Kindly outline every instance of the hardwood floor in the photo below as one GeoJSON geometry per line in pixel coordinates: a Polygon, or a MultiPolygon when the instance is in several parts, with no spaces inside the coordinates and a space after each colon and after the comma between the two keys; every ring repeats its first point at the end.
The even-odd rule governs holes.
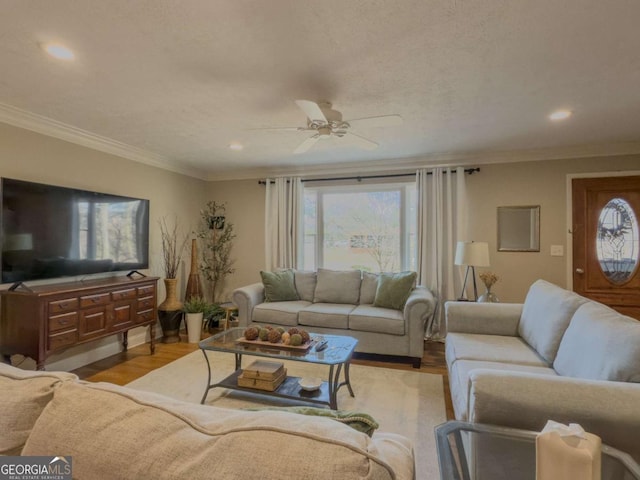
{"type": "MultiPolygon", "coordinates": [[[[170,344],[158,343],[154,355],[150,355],[148,343],[131,348],[126,352],[122,352],[79,368],[72,371],[82,379],[93,382],[108,382],[120,385],[124,385],[146,374],[198,349],[198,345],[194,343],[187,343],[186,335],[182,335],[182,342],[170,344]]],[[[353,360],[353,364],[417,371],[442,375],[447,419],[454,419],[444,352],[444,344],[437,342],[425,342],[425,350],[422,360],[420,369],[414,369],[410,363],[405,359],[393,357],[362,354],[356,354],[353,360]]]]}

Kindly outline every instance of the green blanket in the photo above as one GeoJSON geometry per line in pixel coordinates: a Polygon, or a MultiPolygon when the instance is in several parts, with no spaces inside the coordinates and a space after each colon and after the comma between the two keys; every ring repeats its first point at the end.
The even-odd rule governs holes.
{"type": "Polygon", "coordinates": [[[347,425],[356,430],[364,433],[371,437],[379,425],[370,415],[364,413],[348,411],[339,411],[313,407],[299,406],[293,407],[276,407],[250,408],[244,409],[253,411],[268,410],[282,411],[305,415],[327,417],[347,425]]]}

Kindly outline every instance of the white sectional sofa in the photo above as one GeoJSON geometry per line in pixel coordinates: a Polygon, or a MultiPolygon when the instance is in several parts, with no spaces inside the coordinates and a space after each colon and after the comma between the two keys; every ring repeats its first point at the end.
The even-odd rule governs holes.
{"type": "Polygon", "coordinates": [[[186,403],[158,395],[109,384],[80,382],[75,375],[62,372],[28,372],[0,363],[0,455],[72,456],[72,478],[98,480],[188,479],[192,480],[217,478],[229,480],[253,479],[274,480],[314,479],[413,480],[415,476],[413,451],[410,440],[397,434],[376,432],[371,437],[331,418],[303,415],[282,411],[243,411],[186,403]]]}
{"type": "Polygon", "coordinates": [[[607,307],[540,279],[532,285],[523,304],[481,304],[466,302],[447,302],[445,306],[447,327],[446,354],[454,411],[456,419],[540,431],[549,419],[564,423],[579,423],[588,431],[600,436],[604,443],[629,453],[640,462],[640,322],[620,314],[607,307]]]}
{"type": "Polygon", "coordinates": [[[375,306],[379,275],[357,271],[337,271],[321,269],[317,272],[293,271],[298,300],[265,302],[265,291],[263,283],[257,283],[237,289],[233,292],[233,301],[238,307],[239,326],[246,326],[251,323],[287,326],[302,326],[312,332],[352,336],[358,339],[357,352],[405,356],[412,357],[414,366],[419,368],[424,350],[424,337],[427,320],[434,313],[436,301],[429,289],[419,286],[413,288],[406,302],[400,309],[384,308],[375,306]]]}

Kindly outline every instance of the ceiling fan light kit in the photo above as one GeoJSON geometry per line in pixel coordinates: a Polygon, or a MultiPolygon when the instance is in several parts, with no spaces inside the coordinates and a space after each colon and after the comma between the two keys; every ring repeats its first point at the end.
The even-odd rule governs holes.
{"type": "Polygon", "coordinates": [[[274,128],[270,130],[313,132],[313,136],[306,138],[293,152],[297,154],[306,152],[312,148],[318,140],[334,137],[347,139],[353,145],[368,150],[372,150],[378,147],[378,143],[350,131],[351,127],[362,128],[402,125],[402,117],[398,114],[362,118],[344,121],[341,112],[332,109],[332,104],[328,102],[317,103],[309,100],[296,100],[296,105],[307,115],[307,127],[294,127],[274,128]]]}

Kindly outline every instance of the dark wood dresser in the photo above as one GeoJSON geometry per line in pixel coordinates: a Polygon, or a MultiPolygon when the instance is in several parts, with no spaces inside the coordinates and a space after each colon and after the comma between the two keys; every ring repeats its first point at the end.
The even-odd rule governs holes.
{"type": "Polygon", "coordinates": [[[44,363],[48,356],[73,346],[123,332],[123,348],[127,349],[129,328],[150,325],[150,350],[152,355],[155,350],[155,327],[157,319],[157,277],[130,278],[125,275],[86,281],[52,284],[30,287],[22,285],[14,290],[0,291],[0,353],[4,355],[22,354],[35,360],[39,369],[44,369],[44,363]]]}

